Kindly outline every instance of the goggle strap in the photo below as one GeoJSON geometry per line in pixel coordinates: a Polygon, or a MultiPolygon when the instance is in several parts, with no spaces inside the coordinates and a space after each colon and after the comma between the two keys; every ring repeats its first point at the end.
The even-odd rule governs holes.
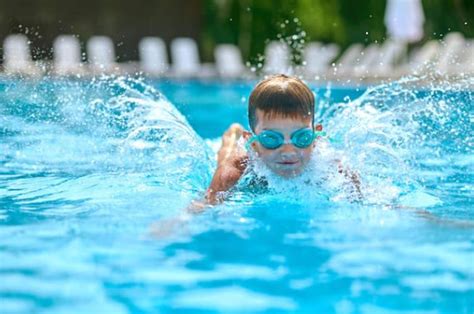
{"type": "Polygon", "coordinates": [[[324,137],[328,134],[324,131],[314,131],[314,139],[316,139],[320,137],[324,137]]]}
{"type": "Polygon", "coordinates": [[[250,147],[253,142],[257,139],[257,135],[254,135],[246,142],[245,147],[247,151],[250,150],[250,147]]]}

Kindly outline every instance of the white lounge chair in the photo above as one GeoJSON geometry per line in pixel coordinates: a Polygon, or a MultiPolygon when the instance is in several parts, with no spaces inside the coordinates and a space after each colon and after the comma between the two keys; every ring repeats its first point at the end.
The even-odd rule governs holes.
{"type": "Polygon", "coordinates": [[[216,75],[215,67],[209,63],[200,63],[200,60],[197,43],[191,38],[176,38],[171,43],[171,54],[173,63],[172,66],[172,75],[179,78],[190,78],[195,77],[204,78],[211,77],[216,75]]]}
{"type": "Polygon", "coordinates": [[[319,74],[323,71],[323,67],[320,57],[320,52],[323,46],[323,44],[319,42],[310,42],[304,47],[302,58],[303,56],[302,69],[302,73],[309,78],[319,74]]]}
{"type": "Polygon", "coordinates": [[[337,56],[340,50],[338,46],[334,44],[324,45],[318,42],[310,42],[305,48],[303,52],[303,68],[305,76],[312,77],[325,74],[329,71],[331,67],[331,63],[337,56]]]}
{"type": "Polygon", "coordinates": [[[84,73],[84,69],[83,64],[81,60],[81,47],[78,38],[72,35],[60,35],[54,40],[53,45],[53,72],[58,75],[69,75],[80,74],[84,73]]]}
{"type": "Polygon", "coordinates": [[[466,43],[462,34],[460,33],[453,32],[448,34],[443,38],[442,43],[443,47],[440,52],[440,56],[438,62],[436,66],[437,71],[442,75],[448,74],[455,74],[460,73],[461,67],[462,62],[464,57],[464,51],[466,43]]]}
{"type": "Polygon", "coordinates": [[[14,34],[6,37],[3,44],[3,65],[4,71],[8,74],[22,74],[31,75],[35,76],[41,74],[40,68],[33,62],[30,50],[28,38],[24,35],[20,34],[14,34]]]}
{"type": "Polygon", "coordinates": [[[347,79],[356,78],[360,80],[368,80],[384,78],[398,78],[399,74],[391,71],[396,68],[403,58],[405,53],[405,46],[403,43],[393,42],[389,40],[382,45],[374,43],[364,48],[362,44],[352,44],[343,54],[336,64],[335,73],[335,77],[339,79],[347,79]]]}
{"type": "Polygon", "coordinates": [[[175,38],[171,43],[172,68],[174,76],[179,77],[195,77],[199,76],[201,68],[199,55],[198,48],[196,43],[193,39],[189,38],[175,38]]]}
{"type": "Polygon", "coordinates": [[[166,47],[164,42],[161,38],[155,37],[145,37],[139,41],[139,47],[140,69],[146,73],[153,76],[157,76],[164,75],[169,68],[168,60],[167,56],[166,47]]]}
{"type": "MultiPolygon", "coordinates": [[[[469,75],[474,74],[474,39],[462,39],[462,43],[459,38],[454,40],[456,42],[451,44],[454,46],[453,52],[449,55],[453,58],[448,61],[447,67],[446,67],[445,71],[440,74],[445,74],[457,76],[462,75],[468,74],[469,75]]],[[[443,60],[443,58],[439,60],[443,60]]]]}
{"type": "Polygon", "coordinates": [[[424,73],[428,70],[432,68],[438,59],[441,46],[439,42],[435,40],[431,40],[426,43],[420,48],[412,52],[408,59],[408,63],[399,67],[396,71],[400,75],[419,75],[424,73]]]}
{"type": "Polygon", "coordinates": [[[87,54],[89,65],[91,72],[95,74],[106,73],[111,73],[118,72],[119,68],[116,62],[115,48],[113,42],[110,37],[104,36],[93,36],[88,40],[87,45],[87,54]]]}
{"type": "Polygon", "coordinates": [[[474,75],[474,39],[470,39],[466,41],[466,43],[463,66],[464,70],[464,73],[474,75]]]}
{"type": "Polygon", "coordinates": [[[398,76],[395,70],[398,66],[400,64],[405,61],[407,48],[406,44],[400,41],[388,40],[384,42],[381,48],[380,54],[378,59],[374,65],[371,71],[374,75],[374,76],[381,77],[397,78],[398,76]]]}
{"type": "Polygon", "coordinates": [[[243,62],[242,56],[240,50],[237,46],[230,44],[221,44],[217,45],[214,51],[214,56],[216,64],[217,71],[220,76],[224,78],[238,78],[244,76],[246,71],[246,68],[243,62]]]}
{"type": "Polygon", "coordinates": [[[338,78],[350,77],[353,74],[354,68],[357,64],[359,64],[362,58],[362,53],[364,49],[363,45],[359,43],[355,43],[348,47],[343,53],[341,57],[337,60],[333,75],[338,78]]]}
{"type": "Polygon", "coordinates": [[[272,41],[266,46],[265,51],[265,61],[263,69],[262,69],[265,74],[281,74],[279,73],[288,74],[292,74],[293,70],[291,65],[290,52],[288,45],[286,43],[277,41],[272,41]]]}
{"type": "Polygon", "coordinates": [[[356,63],[355,67],[353,69],[353,74],[360,78],[367,78],[376,76],[376,74],[372,72],[373,68],[377,63],[381,56],[382,51],[380,45],[376,44],[370,44],[361,52],[361,56],[360,61],[356,63]]]}

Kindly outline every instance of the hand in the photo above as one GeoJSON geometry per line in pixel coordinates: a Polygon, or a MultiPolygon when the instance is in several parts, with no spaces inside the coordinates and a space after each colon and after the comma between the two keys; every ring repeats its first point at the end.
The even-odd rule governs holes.
{"type": "Polygon", "coordinates": [[[211,205],[205,200],[195,200],[191,202],[191,203],[186,209],[185,211],[190,214],[199,214],[205,211],[206,207],[208,207],[211,205]]]}
{"type": "Polygon", "coordinates": [[[150,233],[153,238],[158,239],[163,239],[168,238],[182,234],[186,229],[187,224],[189,220],[189,216],[185,215],[181,215],[181,216],[162,219],[152,224],[150,228],[150,233]]]}
{"type": "Polygon", "coordinates": [[[243,135],[245,131],[239,124],[232,124],[222,137],[222,146],[218,153],[217,167],[212,179],[211,183],[206,193],[206,200],[208,204],[217,204],[222,202],[224,198],[222,195],[233,187],[243,174],[247,166],[248,156],[246,151],[239,145],[238,141],[243,135]]]}
{"type": "Polygon", "coordinates": [[[234,123],[225,132],[222,137],[222,145],[218,153],[218,165],[222,165],[223,163],[227,163],[231,162],[232,164],[237,163],[234,161],[241,161],[237,164],[242,164],[247,158],[247,153],[238,143],[244,132],[243,128],[240,124],[234,123]]]}
{"type": "Polygon", "coordinates": [[[188,223],[194,214],[199,214],[205,211],[206,207],[210,207],[210,204],[204,200],[195,200],[185,209],[185,213],[175,217],[168,218],[164,218],[152,224],[150,229],[150,233],[153,238],[160,239],[170,238],[170,237],[182,235],[185,230],[186,232],[188,223]]]}

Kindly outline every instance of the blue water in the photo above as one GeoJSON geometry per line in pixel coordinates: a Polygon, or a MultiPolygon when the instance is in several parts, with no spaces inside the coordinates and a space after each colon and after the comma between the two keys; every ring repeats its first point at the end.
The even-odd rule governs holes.
{"type": "Polygon", "coordinates": [[[202,195],[210,181],[222,132],[234,121],[246,125],[246,101],[254,82],[231,83],[186,81],[182,82],[148,81],[119,78],[80,81],[48,79],[37,80],[3,79],[0,84],[0,313],[231,313],[473,313],[474,301],[473,124],[474,83],[471,78],[448,84],[441,82],[421,87],[409,80],[388,85],[357,89],[339,86],[311,86],[317,96],[317,120],[324,123],[335,152],[361,174],[368,201],[351,204],[336,187],[332,189],[269,178],[270,189],[262,194],[243,187],[230,196],[228,201],[186,221],[176,220],[189,203],[202,195]]]}

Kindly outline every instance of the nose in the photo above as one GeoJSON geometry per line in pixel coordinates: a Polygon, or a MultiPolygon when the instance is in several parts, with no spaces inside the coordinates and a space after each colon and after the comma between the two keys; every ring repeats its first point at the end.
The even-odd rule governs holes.
{"type": "Polygon", "coordinates": [[[296,148],[291,144],[283,144],[281,148],[280,149],[280,153],[283,154],[295,154],[296,152],[296,148]]]}

